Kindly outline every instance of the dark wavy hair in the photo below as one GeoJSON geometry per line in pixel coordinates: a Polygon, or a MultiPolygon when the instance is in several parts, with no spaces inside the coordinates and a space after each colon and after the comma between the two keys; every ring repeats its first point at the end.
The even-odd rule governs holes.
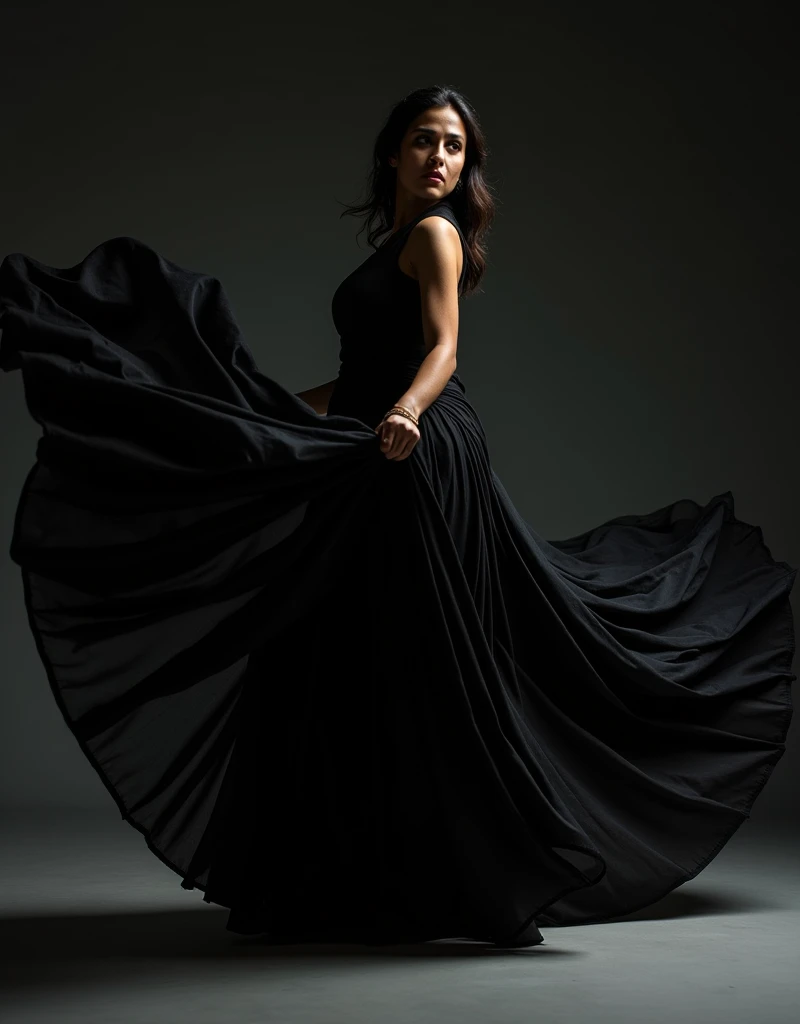
{"type": "Polygon", "coordinates": [[[456,89],[443,85],[418,88],[407,95],[393,107],[374,144],[372,168],[367,179],[367,199],[361,203],[347,204],[340,217],[349,216],[362,217],[364,221],[356,237],[368,228],[367,242],[377,250],[376,239],[394,227],[397,170],[389,164],[389,157],[399,154],[401,142],[412,120],[429,108],[450,106],[457,111],[466,128],[465,161],[461,176],[462,186],[445,197],[453,209],[465,238],[467,263],[461,294],[467,296],[475,292],[486,270],[486,248],[484,242],[495,215],[495,204],[493,194],[484,177],[488,148],[477,115],[468,100],[456,89]]]}

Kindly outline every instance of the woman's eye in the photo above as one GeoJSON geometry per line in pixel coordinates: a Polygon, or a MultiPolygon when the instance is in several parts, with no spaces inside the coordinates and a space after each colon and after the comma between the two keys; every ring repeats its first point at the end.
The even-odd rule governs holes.
{"type": "MultiPolygon", "coordinates": [[[[422,134],[417,136],[415,141],[418,143],[428,144],[431,140],[430,136],[422,134]]],[[[455,150],[458,151],[461,149],[461,143],[453,139],[448,145],[455,147],[455,150]]]]}

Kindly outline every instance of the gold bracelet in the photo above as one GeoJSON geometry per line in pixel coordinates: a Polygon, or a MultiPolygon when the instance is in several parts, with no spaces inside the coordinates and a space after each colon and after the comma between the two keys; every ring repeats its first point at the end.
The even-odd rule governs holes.
{"type": "Polygon", "coordinates": [[[401,406],[394,406],[385,414],[385,418],[396,413],[404,416],[412,421],[417,427],[419,424],[419,419],[411,411],[401,406]]]}

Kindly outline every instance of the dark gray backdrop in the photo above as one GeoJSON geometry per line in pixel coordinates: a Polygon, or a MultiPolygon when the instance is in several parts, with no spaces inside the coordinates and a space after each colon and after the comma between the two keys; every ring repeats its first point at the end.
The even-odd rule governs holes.
{"type": "MultiPolygon", "coordinates": [[[[19,250],[51,265],[72,266],[108,236],[131,234],[180,264],[221,278],[261,369],[295,392],[336,376],[338,342],[328,308],[336,284],[370,252],[338,205],[360,196],[375,134],[392,103],[417,86],[444,82],[461,88],[476,106],[490,141],[490,176],[500,202],[482,294],[463,302],[458,369],[486,427],[494,465],[522,514],[546,538],[571,536],[616,515],[647,511],[686,495],[700,501],[732,489],[739,518],[761,525],[774,556],[799,565],[795,313],[790,313],[789,145],[796,113],[788,88],[788,30],[768,6],[744,16],[729,5],[567,4],[527,7],[449,3],[382,6],[371,1],[315,11],[307,6],[60,4],[38,1],[3,9],[0,49],[2,83],[0,256],[19,250]]],[[[2,687],[0,691],[0,800],[13,805],[109,806],[110,799],[61,719],[28,630],[18,568],[7,558],[16,504],[39,434],[25,408],[20,374],[0,375],[2,446],[0,485],[2,687]]],[[[796,734],[755,809],[763,817],[783,817],[797,767],[796,734]]]]}

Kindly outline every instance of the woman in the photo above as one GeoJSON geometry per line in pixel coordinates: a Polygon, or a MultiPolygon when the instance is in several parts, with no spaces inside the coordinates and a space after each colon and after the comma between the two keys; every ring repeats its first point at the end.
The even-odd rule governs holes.
{"type": "Polygon", "coordinates": [[[521,947],[543,941],[538,926],[601,920],[647,906],[701,871],[742,823],[782,753],[791,713],[793,629],[789,595],[797,570],[772,558],[758,528],[737,520],[730,491],[701,506],[687,498],[646,514],[622,515],[568,540],[545,541],[521,518],[490,465],[484,431],[456,371],[459,297],[476,291],[493,204],[483,180],[485,145],[475,114],[459,92],[437,87],[411,93],[394,109],[376,142],[371,194],[360,208],[384,243],[338,287],[331,309],[341,338],[339,376],[296,397],[257,369],[217,280],[179,267],[132,238],[110,239],[66,271],[12,253],[0,267],[1,368],[22,370],[29,409],[45,430],[19,506],[10,555],[22,568],[29,619],[49,680],[67,722],[128,822],[143,833],[151,850],[208,900],[230,909],[228,929],[281,941],[352,940],[373,943],[462,937],[521,947]]]}

